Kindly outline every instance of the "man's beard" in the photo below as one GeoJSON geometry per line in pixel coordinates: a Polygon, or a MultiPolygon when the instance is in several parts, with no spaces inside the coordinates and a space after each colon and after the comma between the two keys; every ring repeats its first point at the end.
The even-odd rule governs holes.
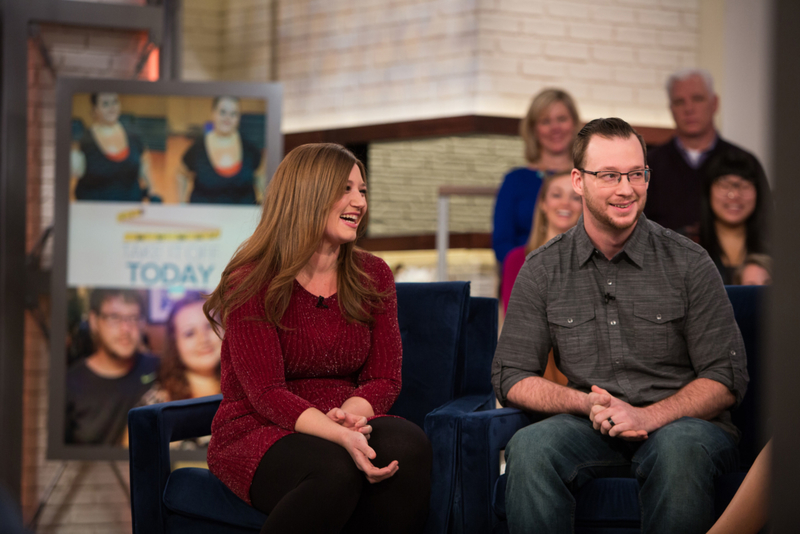
{"type": "Polygon", "coordinates": [[[610,216],[605,208],[608,204],[604,202],[601,204],[596,201],[594,195],[590,194],[588,189],[584,187],[584,200],[588,210],[596,221],[601,225],[614,230],[625,230],[633,226],[639,219],[644,209],[646,201],[646,196],[642,197],[637,194],[631,201],[636,204],[640,199],[642,200],[637,209],[636,217],[629,223],[625,222],[621,223],[610,216]]]}
{"type": "Polygon", "coordinates": [[[129,362],[133,357],[137,351],[138,345],[134,347],[134,349],[130,355],[126,356],[121,354],[112,348],[111,346],[104,342],[101,336],[96,333],[92,336],[96,351],[102,350],[113,360],[119,362],[129,362]]]}

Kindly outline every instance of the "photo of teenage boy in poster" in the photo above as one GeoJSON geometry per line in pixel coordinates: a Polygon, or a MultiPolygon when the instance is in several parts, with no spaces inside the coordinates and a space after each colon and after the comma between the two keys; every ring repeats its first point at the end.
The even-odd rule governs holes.
{"type": "Polygon", "coordinates": [[[89,298],[88,326],[91,337],[91,353],[74,361],[67,370],[66,383],[67,388],[65,442],[70,444],[127,445],[127,412],[137,404],[156,380],[160,360],[146,351],[142,340],[144,307],[140,292],[122,289],[94,289],[89,298]]]}

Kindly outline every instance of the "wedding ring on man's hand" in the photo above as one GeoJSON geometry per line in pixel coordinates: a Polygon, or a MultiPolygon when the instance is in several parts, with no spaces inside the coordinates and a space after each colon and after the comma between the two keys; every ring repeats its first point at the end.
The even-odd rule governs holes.
{"type": "Polygon", "coordinates": [[[608,417],[607,421],[609,422],[612,427],[615,426],[615,423],[611,417],[608,417]]]}

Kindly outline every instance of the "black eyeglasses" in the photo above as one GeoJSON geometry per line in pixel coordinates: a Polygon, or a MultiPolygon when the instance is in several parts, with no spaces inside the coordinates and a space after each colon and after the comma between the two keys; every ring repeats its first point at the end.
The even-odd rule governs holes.
{"type": "Polygon", "coordinates": [[[577,169],[581,172],[596,176],[600,187],[613,187],[620,183],[623,175],[626,175],[631,185],[642,185],[648,183],[650,178],[650,169],[641,169],[623,173],[615,171],[590,171],[583,169],[577,169]]]}

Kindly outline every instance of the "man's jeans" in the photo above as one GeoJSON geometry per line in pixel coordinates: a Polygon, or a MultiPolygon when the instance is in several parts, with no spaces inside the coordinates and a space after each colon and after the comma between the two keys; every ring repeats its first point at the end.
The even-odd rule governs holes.
{"type": "Polygon", "coordinates": [[[698,419],[685,417],[652,432],[644,442],[630,442],[606,436],[593,429],[589,418],[563,414],[554,416],[520,430],[513,436],[506,449],[508,481],[506,492],[506,508],[510,533],[545,532],[549,534],[574,532],[575,496],[583,485],[594,478],[611,477],[635,477],[639,483],[643,533],[704,533],[714,524],[714,478],[738,468],[738,451],[733,437],[712,423],[698,419]]]}

